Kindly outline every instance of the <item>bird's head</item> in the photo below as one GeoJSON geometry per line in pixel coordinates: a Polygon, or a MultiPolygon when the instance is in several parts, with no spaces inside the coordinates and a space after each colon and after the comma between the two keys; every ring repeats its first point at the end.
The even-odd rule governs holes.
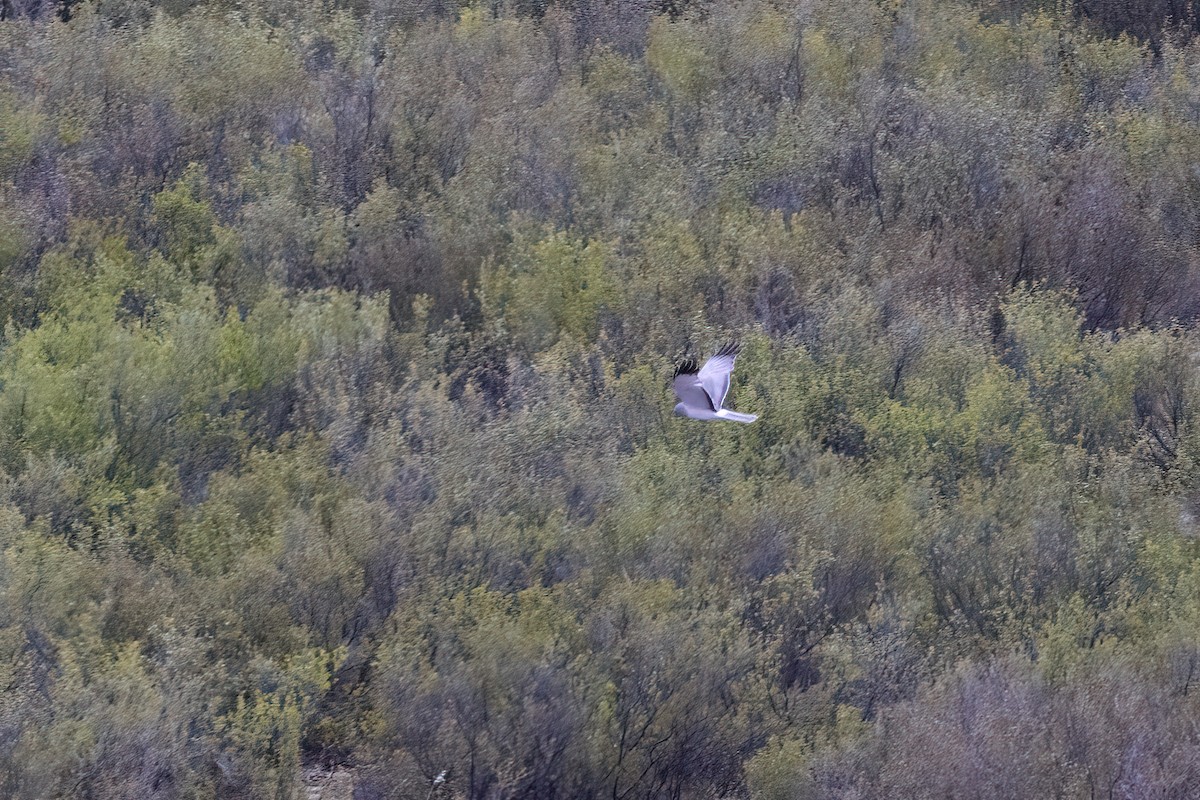
{"type": "Polygon", "coordinates": [[[674,407],[673,411],[676,416],[686,416],[685,407],[683,403],[677,403],[674,407]]]}

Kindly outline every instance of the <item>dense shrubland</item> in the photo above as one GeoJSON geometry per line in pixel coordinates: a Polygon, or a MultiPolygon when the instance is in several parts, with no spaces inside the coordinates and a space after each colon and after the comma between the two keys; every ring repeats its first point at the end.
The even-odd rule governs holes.
{"type": "Polygon", "coordinates": [[[1200,783],[1200,432],[1197,428],[1200,280],[1200,49],[1190,3],[733,2],[206,2],[1,0],[0,10],[0,662],[0,793],[7,797],[294,798],[301,762],[354,765],[357,798],[1192,797],[1200,783]],[[754,426],[702,425],[670,416],[672,360],[741,338],[734,404],[762,415],[754,426]]]}

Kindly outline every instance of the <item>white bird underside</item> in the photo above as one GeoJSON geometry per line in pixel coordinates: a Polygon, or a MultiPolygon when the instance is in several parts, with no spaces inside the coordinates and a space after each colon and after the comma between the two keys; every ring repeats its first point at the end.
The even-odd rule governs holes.
{"type": "Polygon", "coordinates": [[[697,363],[693,360],[686,361],[677,368],[673,384],[674,391],[680,402],[674,408],[675,413],[692,419],[705,420],[722,419],[750,424],[757,419],[756,415],[735,412],[722,407],[730,386],[731,375],[740,346],[734,342],[723,347],[706,362],[702,368],[697,369],[697,363]]]}

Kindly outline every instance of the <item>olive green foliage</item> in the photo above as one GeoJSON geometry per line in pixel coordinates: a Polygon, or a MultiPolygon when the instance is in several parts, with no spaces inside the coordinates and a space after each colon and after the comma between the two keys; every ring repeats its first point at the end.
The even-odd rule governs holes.
{"type": "Polygon", "coordinates": [[[16,798],[303,798],[302,769],[348,767],[358,798],[1192,797],[1200,780],[1200,377],[1200,172],[1200,49],[1189,4],[836,0],[707,2],[373,0],[320,3],[0,0],[0,796],[16,798]],[[697,423],[671,415],[673,362],[706,355],[728,338],[742,341],[730,401],[761,418],[751,426],[697,423]]]}

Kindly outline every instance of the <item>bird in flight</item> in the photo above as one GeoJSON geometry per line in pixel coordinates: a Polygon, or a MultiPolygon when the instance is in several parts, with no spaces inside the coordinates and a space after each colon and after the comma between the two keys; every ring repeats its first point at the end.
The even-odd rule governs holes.
{"type": "Polygon", "coordinates": [[[673,408],[676,415],[702,420],[722,419],[751,424],[757,419],[756,415],[740,413],[725,409],[722,405],[730,386],[730,379],[736,357],[740,350],[740,344],[732,342],[719,349],[701,368],[695,360],[687,360],[676,367],[673,383],[673,389],[680,402],[673,408]]]}

